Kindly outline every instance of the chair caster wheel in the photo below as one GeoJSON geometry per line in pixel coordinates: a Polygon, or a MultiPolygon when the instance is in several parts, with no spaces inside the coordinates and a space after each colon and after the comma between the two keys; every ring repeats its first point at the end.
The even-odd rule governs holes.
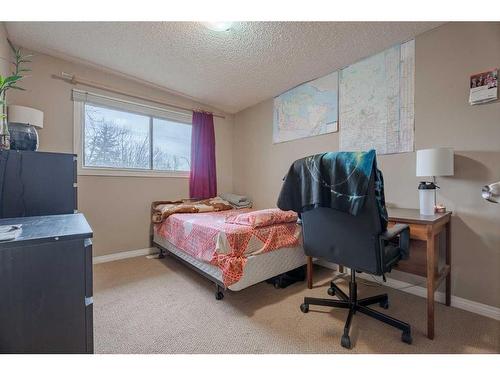
{"type": "Polygon", "coordinates": [[[309,305],[304,303],[300,305],[300,310],[304,313],[308,313],[309,309],[309,305]]]}
{"type": "Polygon", "coordinates": [[[401,338],[402,341],[410,345],[411,343],[412,345],[412,339],[411,332],[409,331],[405,332],[403,332],[401,338]]]}
{"type": "Polygon", "coordinates": [[[333,296],[335,296],[335,290],[333,288],[329,288],[327,291],[328,295],[333,296]]]}
{"type": "Polygon", "coordinates": [[[352,348],[351,344],[350,337],[346,335],[343,335],[341,338],[341,346],[347,349],[351,349],[352,348]]]}
{"type": "Polygon", "coordinates": [[[221,292],[219,291],[215,293],[215,296],[216,300],[222,300],[224,298],[224,294],[221,292]]]}
{"type": "Polygon", "coordinates": [[[384,309],[388,309],[389,307],[389,302],[390,301],[386,300],[381,302],[380,301],[379,306],[384,309]]]}

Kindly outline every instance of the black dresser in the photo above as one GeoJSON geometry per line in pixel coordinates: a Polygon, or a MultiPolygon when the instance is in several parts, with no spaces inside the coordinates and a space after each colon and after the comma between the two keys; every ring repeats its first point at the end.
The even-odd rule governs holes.
{"type": "Polygon", "coordinates": [[[0,219],[0,225],[22,224],[22,233],[15,240],[0,242],[0,353],[93,353],[93,313],[92,260],[92,230],[82,214],[57,215],[0,219]]]}
{"type": "Polygon", "coordinates": [[[5,150],[0,152],[0,218],[47,215],[74,213],[77,209],[76,164],[76,155],[61,153],[26,151],[5,150]]]}

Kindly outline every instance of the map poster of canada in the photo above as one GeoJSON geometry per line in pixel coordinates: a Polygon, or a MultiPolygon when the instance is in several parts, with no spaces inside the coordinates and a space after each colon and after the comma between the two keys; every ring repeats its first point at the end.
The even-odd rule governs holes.
{"type": "Polygon", "coordinates": [[[274,100],[273,143],[279,143],[338,131],[338,72],[336,71],[328,75],[300,85],[278,96],[274,100]]]}

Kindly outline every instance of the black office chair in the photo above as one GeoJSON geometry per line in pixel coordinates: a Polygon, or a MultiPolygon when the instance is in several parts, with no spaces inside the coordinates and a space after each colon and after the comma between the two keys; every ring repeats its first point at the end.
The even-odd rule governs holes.
{"type": "Polygon", "coordinates": [[[363,208],[357,216],[341,211],[328,208],[320,207],[301,213],[302,220],[304,248],[306,255],[323,259],[341,265],[349,267],[351,272],[349,287],[349,295],[345,294],[332,280],[328,294],[337,296],[339,300],[304,297],[304,303],[300,306],[302,313],[308,313],[310,304],[350,309],[341,340],[341,346],[351,349],[351,341],[349,335],[350,326],[354,314],[358,311],[371,317],[402,330],[402,341],[411,345],[412,339],[410,325],[368,307],[370,305],[378,303],[381,307],[387,309],[389,305],[387,293],[362,299],[357,298],[356,272],[364,272],[375,275],[384,275],[403,257],[407,257],[409,250],[409,226],[398,224],[383,232],[375,194],[373,172],[368,187],[368,195],[363,208]]]}

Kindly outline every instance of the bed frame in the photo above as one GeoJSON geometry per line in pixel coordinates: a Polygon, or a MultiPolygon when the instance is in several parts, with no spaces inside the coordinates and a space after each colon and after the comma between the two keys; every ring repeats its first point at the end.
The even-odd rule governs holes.
{"type": "Polygon", "coordinates": [[[262,254],[254,255],[250,255],[246,264],[245,272],[242,278],[237,282],[227,287],[223,284],[221,271],[215,266],[195,258],[176,247],[167,240],[160,237],[153,237],[151,242],[153,246],[159,249],[159,258],[164,258],[167,254],[180,261],[199,274],[214,283],[215,287],[215,296],[216,300],[223,300],[225,290],[238,291],[266,280],[270,278],[289,271],[306,264],[307,260],[302,247],[292,248],[284,248],[262,254]]]}
{"type": "Polygon", "coordinates": [[[223,300],[224,296],[223,292],[226,288],[222,282],[216,278],[185,260],[174,253],[170,251],[161,245],[152,240],[152,246],[159,249],[158,259],[164,259],[166,254],[173,257],[199,274],[213,282],[214,282],[216,290],[215,293],[215,300],[223,300]]]}
{"type": "MultiPolygon", "coordinates": [[[[213,282],[215,285],[215,296],[216,300],[222,300],[224,297],[224,292],[226,289],[237,291],[255,284],[257,282],[248,283],[239,289],[233,289],[231,285],[228,289],[222,282],[222,281],[212,275],[171,251],[165,246],[164,246],[157,241],[155,241],[154,228],[153,222],[150,225],[150,247],[156,247],[159,251],[159,258],[165,258],[165,254],[171,256],[178,260],[202,276],[213,282]]],[[[281,273],[287,272],[291,270],[307,263],[306,257],[302,249],[301,254],[295,252],[294,256],[288,257],[289,263],[287,267],[284,261],[285,266],[280,272],[281,273]]],[[[266,253],[269,254],[275,254],[282,249],[279,249],[274,252],[266,253]]],[[[151,208],[151,217],[154,211],[152,203],[151,208]]],[[[278,275],[274,274],[268,276],[266,279],[278,275]]],[[[266,256],[266,254],[262,254],[257,257],[266,256]]],[[[259,281],[260,282],[266,280],[264,279],[259,281]]],[[[292,249],[286,249],[287,251],[292,249]]]]}

